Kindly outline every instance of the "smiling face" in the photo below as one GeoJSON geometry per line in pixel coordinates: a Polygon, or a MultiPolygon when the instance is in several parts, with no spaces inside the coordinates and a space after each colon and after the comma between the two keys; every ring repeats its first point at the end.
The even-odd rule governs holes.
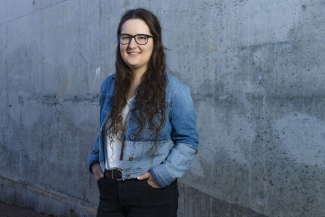
{"type": "MultiPolygon", "coordinates": [[[[151,57],[152,52],[154,47],[153,38],[149,38],[147,45],[139,45],[136,43],[134,38],[132,38],[131,43],[124,45],[120,43],[120,50],[121,56],[123,60],[130,68],[135,74],[141,76],[145,72],[148,67],[148,63],[151,57]]],[[[131,35],[142,34],[151,35],[149,28],[143,20],[139,19],[130,19],[125,21],[121,29],[121,34],[127,34],[131,35]]]]}

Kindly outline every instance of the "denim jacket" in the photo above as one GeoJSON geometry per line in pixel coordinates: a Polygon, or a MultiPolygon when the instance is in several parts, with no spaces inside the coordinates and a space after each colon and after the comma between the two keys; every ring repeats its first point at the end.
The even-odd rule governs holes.
{"type": "MultiPolygon", "coordinates": [[[[148,126],[142,130],[139,136],[135,137],[136,129],[136,123],[133,117],[135,115],[132,111],[129,117],[125,145],[123,152],[123,161],[124,167],[122,173],[122,180],[134,178],[149,171],[150,171],[156,180],[162,187],[166,187],[176,179],[183,175],[197,152],[198,144],[198,136],[196,126],[196,118],[192,100],[190,93],[190,89],[173,76],[167,73],[166,100],[166,118],[164,126],[158,139],[158,143],[154,146],[154,142],[149,136],[151,131],[148,126]]],[[[114,88],[115,74],[107,77],[102,84],[99,98],[100,108],[100,128],[91,153],[88,158],[88,165],[91,173],[91,164],[99,162],[103,173],[105,169],[104,140],[105,132],[104,126],[111,108],[110,104],[112,97],[114,88]]],[[[134,106],[133,102],[131,110],[134,106]]]]}

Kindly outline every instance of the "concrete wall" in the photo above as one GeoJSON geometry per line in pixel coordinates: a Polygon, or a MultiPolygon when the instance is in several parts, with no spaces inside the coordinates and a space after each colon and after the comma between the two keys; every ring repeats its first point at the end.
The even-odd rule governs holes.
{"type": "Polygon", "coordinates": [[[160,18],[163,29],[164,42],[168,49],[168,65],[175,75],[191,87],[197,115],[200,143],[199,152],[189,170],[180,181],[180,197],[179,216],[189,217],[224,216],[294,216],[325,216],[325,117],[324,113],[325,103],[325,0],[293,0],[289,1],[269,0],[262,1],[246,0],[207,0],[203,1],[147,0],[132,1],[128,0],[0,0],[0,133],[0,200],[58,216],[94,216],[98,199],[98,190],[92,176],[87,170],[86,160],[97,132],[99,107],[97,101],[101,81],[109,74],[114,72],[115,33],[119,19],[125,10],[140,6],[150,9],[160,18]]]}

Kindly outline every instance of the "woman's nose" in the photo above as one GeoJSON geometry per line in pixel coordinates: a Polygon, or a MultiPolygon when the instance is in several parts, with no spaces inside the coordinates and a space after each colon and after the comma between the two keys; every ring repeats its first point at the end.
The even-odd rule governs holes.
{"type": "Polygon", "coordinates": [[[131,48],[135,48],[137,45],[136,40],[135,42],[135,38],[131,38],[131,40],[129,44],[130,49],[131,48]]]}

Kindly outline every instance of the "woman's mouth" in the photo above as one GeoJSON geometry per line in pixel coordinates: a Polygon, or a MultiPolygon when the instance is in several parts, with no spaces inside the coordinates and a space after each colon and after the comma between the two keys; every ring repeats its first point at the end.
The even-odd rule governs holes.
{"type": "Polygon", "coordinates": [[[140,52],[128,52],[129,55],[136,55],[142,53],[140,52]]]}

